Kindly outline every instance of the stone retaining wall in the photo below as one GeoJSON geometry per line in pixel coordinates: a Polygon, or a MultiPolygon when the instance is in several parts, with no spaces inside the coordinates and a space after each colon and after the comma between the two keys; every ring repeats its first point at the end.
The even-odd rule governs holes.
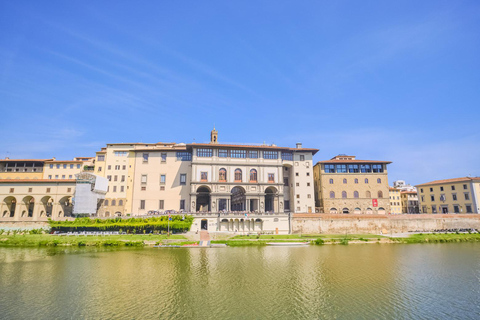
{"type": "Polygon", "coordinates": [[[49,226],[48,222],[36,222],[28,221],[30,222],[20,221],[10,221],[6,222],[4,221],[0,221],[0,229],[8,230],[19,229],[23,229],[21,230],[28,229],[38,229],[42,228],[45,229],[49,228],[49,226]]]}
{"type": "Polygon", "coordinates": [[[480,215],[476,214],[465,214],[461,215],[453,214],[422,214],[388,215],[344,215],[338,214],[334,215],[328,214],[294,214],[292,218],[292,233],[315,234],[321,233],[328,234],[367,234],[404,233],[417,231],[424,232],[429,232],[440,229],[450,229],[471,228],[480,229],[480,215]]]}

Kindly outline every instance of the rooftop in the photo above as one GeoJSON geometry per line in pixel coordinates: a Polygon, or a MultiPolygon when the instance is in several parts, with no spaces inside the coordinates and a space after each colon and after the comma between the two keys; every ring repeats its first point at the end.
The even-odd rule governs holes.
{"type": "Polygon", "coordinates": [[[298,151],[311,152],[315,155],[320,149],[308,148],[297,148],[281,147],[274,145],[253,145],[231,144],[223,144],[201,143],[194,143],[192,144],[187,144],[187,147],[198,147],[221,148],[228,148],[251,149],[264,149],[275,150],[294,151],[298,151]]]}
{"type": "Polygon", "coordinates": [[[470,182],[474,181],[475,182],[480,182],[480,177],[463,177],[459,178],[447,179],[441,180],[437,180],[426,183],[420,184],[416,186],[426,186],[431,185],[444,184],[460,182],[470,182]]]}

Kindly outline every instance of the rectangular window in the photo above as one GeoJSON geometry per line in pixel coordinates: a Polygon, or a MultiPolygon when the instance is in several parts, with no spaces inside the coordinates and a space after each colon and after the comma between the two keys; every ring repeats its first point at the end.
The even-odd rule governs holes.
{"type": "Polygon", "coordinates": [[[298,195],[297,193],[296,198],[299,199],[300,197],[299,193],[298,195]]]}
{"type": "Polygon", "coordinates": [[[98,172],[101,172],[102,171],[102,167],[98,167],[98,172]]]}
{"type": "Polygon", "coordinates": [[[351,173],[358,173],[359,171],[359,166],[355,164],[349,164],[348,167],[348,172],[351,173]]]}
{"type": "Polygon", "coordinates": [[[465,183],[463,186],[463,189],[467,189],[467,185],[465,183]]]}
{"type": "Polygon", "coordinates": [[[466,212],[468,213],[472,213],[472,206],[470,205],[466,205],[466,212]]]}
{"type": "Polygon", "coordinates": [[[424,196],[421,196],[421,201],[424,202],[424,196]]]}
{"type": "Polygon", "coordinates": [[[453,184],[451,187],[452,192],[454,189],[455,191],[455,186],[453,184]]]}
{"type": "Polygon", "coordinates": [[[70,169],[73,169],[74,167],[74,165],[72,164],[70,164],[70,169]]]}
{"type": "Polygon", "coordinates": [[[141,191],[146,191],[146,186],[141,186],[141,191]]]}
{"type": "Polygon", "coordinates": [[[52,175],[48,175],[48,179],[52,179],[52,175]]]}
{"type": "Polygon", "coordinates": [[[290,204],[289,200],[285,200],[284,203],[285,210],[290,210],[290,204]]]}
{"type": "Polygon", "coordinates": [[[115,170],[120,170],[120,165],[115,165],[115,170]]]}
{"type": "Polygon", "coordinates": [[[372,172],[371,165],[367,164],[364,164],[360,165],[360,171],[363,173],[370,173],[372,172]]]}
{"type": "Polygon", "coordinates": [[[80,169],[81,168],[81,164],[77,164],[77,169],[80,169]]]}
{"type": "Polygon", "coordinates": [[[307,198],[311,198],[311,194],[309,194],[308,193],[307,198]]]}
{"type": "Polygon", "coordinates": [[[444,187],[442,185],[440,188],[440,191],[444,191],[444,187]]]}
{"type": "Polygon", "coordinates": [[[332,164],[325,164],[325,165],[324,169],[325,173],[335,173],[335,166],[332,164]]]}
{"type": "Polygon", "coordinates": [[[118,176],[116,174],[114,177],[114,181],[117,181],[118,180],[118,176]]]}
{"type": "Polygon", "coordinates": [[[50,169],[53,169],[54,165],[52,164],[50,164],[50,169]]]}
{"type": "Polygon", "coordinates": [[[299,187],[299,183],[297,181],[296,186],[297,187],[299,187]]]}
{"type": "Polygon", "coordinates": [[[51,192],[51,188],[46,188],[46,193],[50,193],[51,192]]]}
{"type": "Polygon", "coordinates": [[[460,211],[459,212],[459,207],[455,205],[454,208],[454,213],[459,213],[460,211]]]}
{"type": "Polygon", "coordinates": [[[186,185],[186,174],[180,174],[180,185],[186,185]]]}
{"type": "Polygon", "coordinates": [[[126,165],[123,165],[122,168],[124,171],[126,169],[126,165]]]}
{"type": "MultiPolygon", "coordinates": [[[[31,193],[33,189],[34,188],[28,188],[28,192],[31,193]]],[[[69,190],[68,192],[70,192],[69,190]]]]}
{"type": "Polygon", "coordinates": [[[289,182],[288,178],[284,178],[284,186],[288,186],[287,187],[289,186],[289,182]]]}
{"type": "Polygon", "coordinates": [[[164,191],[165,190],[165,186],[161,185],[163,186],[160,186],[160,191],[164,191]]]}
{"type": "Polygon", "coordinates": [[[182,199],[180,201],[180,210],[185,210],[185,201],[186,200],[182,199]]]}
{"type": "Polygon", "coordinates": [[[145,209],[145,200],[140,200],[140,209],[145,209]]]}
{"type": "Polygon", "coordinates": [[[375,173],[382,173],[383,171],[383,165],[379,164],[374,165],[372,166],[374,174],[375,173]]]}
{"type": "Polygon", "coordinates": [[[233,158],[246,158],[246,150],[230,150],[230,157],[233,158]]]}
{"type": "Polygon", "coordinates": [[[201,149],[197,149],[197,157],[212,157],[213,153],[212,149],[206,148],[199,148],[201,149]]]}
{"type": "Polygon", "coordinates": [[[107,180],[110,181],[111,181],[111,175],[107,175],[107,180]]]}
{"type": "Polygon", "coordinates": [[[345,173],[347,172],[347,168],[345,164],[337,164],[336,167],[336,172],[339,173],[345,173]]]}
{"type": "Polygon", "coordinates": [[[55,175],[55,179],[59,179],[59,175],[55,175]]]}
{"type": "Polygon", "coordinates": [[[434,195],[431,195],[431,200],[432,202],[436,200],[435,199],[434,195]]]}
{"type": "Polygon", "coordinates": [[[111,165],[108,165],[107,169],[110,170],[111,170],[111,165]]]}
{"type": "Polygon", "coordinates": [[[281,154],[281,156],[282,160],[291,161],[293,161],[293,153],[291,152],[286,152],[282,151],[281,154]]]}
{"type": "Polygon", "coordinates": [[[57,164],[56,167],[58,170],[60,168],[60,164],[57,164]]]}
{"type": "Polygon", "coordinates": [[[117,192],[117,186],[113,186],[113,192],[117,192]]]}
{"type": "Polygon", "coordinates": [[[121,178],[121,182],[124,182],[125,180],[125,175],[122,175],[121,178]]]}
{"type": "Polygon", "coordinates": [[[187,152],[177,152],[176,154],[177,160],[184,161],[191,161],[191,153],[187,152]]]}
{"type": "Polygon", "coordinates": [[[268,173],[268,182],[270,183],[274,183],[275,181],[275,177],[274,173],[268,173]]]}
{"type": "Polygon", "coordinates": [[[219,149],[218,152],[218,156],[222,158],[227,158],[229,155],[229,150],[225,149],[219,149]]]}
{"type": "Polygon", "coordinates": [[[70,193],[71,192],[71,188],[67,188],[67,192],[70,193]]]}
{"type": "Polygon", "coordinates": [[[67,169],[67,164],[63,164],[63,168],[66,169],[67,169]]]}
{"type": "Polygon", "coordinates": [[[120,191],[123,192],[124,192],[124,186],[120,186],[120,191]]]}
{"type": "Polygon", "coordinates": [[[161,176],[160,174],[160,184],[163,185],[166,183],[166,175],[162,174],[161,176]]]}
{"type": "Polygon", "coordinates": [[[247,154],[248,155],[248,159],[249,158],[255,159],[258,158],[258,151],[256,150],[249,150],[247,154]]]}
{"type": "Polygon", "coordinates": [[[127,151],[115,151],[114,154],[116,156],[127,156],[127,151]]]}
{"type": "Polygon", "coordinates": [[[278,159],[278,152],[276,151],[263,151],[263,158],[266,159],[278,159]]]}
{"type": "Polygon", "coordinates": [[[432,213],[437,213],[436,205],[432,205],[432,213]]]}
{"type": "Polygon", "coordinates": [[[148,162],[149,154],[147,153],[143,153],[143,162],[148,162]]]}
{"type": "Polygon", "coordinates": [[[69,175],[69,179],[72,179],[74,177],[71,175],[69,175]]]}
{"type": "Polygon", "coordinates": [[[452,194],[452,199],[455,201],[457,201],[457,195],[456,194],[452,194]]]}
{"type": "MultiPolygon", "coordinates": [[[[14,193],[14,188],[10,188],[9,192],[12,193],[14,193]]],[[[51,188],[47,188],[47,192],[49,192],[49,189],[51,188]]]]}
{"type": "Polygon", "coordinates": [[[166,162],[167,158],[167,153],[161,153],[161,162],[166,162]]]}
{"type": "Polygon", "coordinates": [[[430,188],[430,192],[433,192],[433,188],[430,188]]]}
{"type": "Polygon", "coordinates": [[[300,161],[305,161],[305,156],[304,155],[300,155],[300,161]]]}
{"type": "Polygon", "coordinates": [[[208,173],[206,172],[201,172],[201,181],[206,182],[208,179],[208,173]]]}
{"type": "Polygon", "coordinates": [[[164,209],[164,200],[159,200],[159,209],[162,210],[164,209]]]}
{"type": "Polygon", "coordinates": [[[147,182],[147,175],[141,175],[141,182],[142,184],[146,184],[147,182]]]}
{"type": "Polygon", "coordinates": [[[464,193],[465,199],[466,200],[470,200],[469,193],[464,193]]]}
{"type": "Polygon", "coordinates": [[[98,161],[105,161],[105,155],[98,155],[97,160],[98,161]]]}

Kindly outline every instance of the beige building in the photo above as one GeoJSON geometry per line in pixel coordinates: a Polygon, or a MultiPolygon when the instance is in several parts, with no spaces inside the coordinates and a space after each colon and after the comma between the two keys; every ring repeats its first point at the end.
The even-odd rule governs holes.
{"type": "Polygon", "coordinates": [[[461,177],[463,178],[458,178],[442,180],[438,180],[422,184],[416,186],[418,191],[419,205],[422,213],[480,213],[480,206],[479,202],[480,196],[480,177],[461,177]]]}
{"type": "MultiPolygon", "coordinates": [[[[75,190],[75,174],[82,172],[84,168],[84,161],[79,159],[60,161],[54,158],[50,159],[11,159],[8,158],[0,160],[0,221],[43,221],[49,218],[56,219],[72,216],[72,209],[73,197],[75,190]]],[[[92,158],[88,158],[87,163],[92,162],[92,158]]]]}
{"type": "Polygon", "coordinates": [[[399,214],[403,213],[402,209],[401,194],[400,195],[401,190],[397,188],[393,187],[390,187],[389,190],[390,208],[390,212],[393,214],[399,214]]]}
{"type": "Polygon", "coordinates": [[[405,213],[412,214],[416,214],[420,213],[419,208],[418,196],[416,191],[401,191],[401,198],[402,212],[405,213]]]}
{"type": "Polygon", "coordinates": [[[323,213],[366,214],[385,214],[391,212],[390,208],[388,178],[387,165],[392,162],[386,161],[364,160],[357,160],[355,156],[339,155],[329,160],[317,162],[314,168],[316,205],[319,212],[323,213]]]}

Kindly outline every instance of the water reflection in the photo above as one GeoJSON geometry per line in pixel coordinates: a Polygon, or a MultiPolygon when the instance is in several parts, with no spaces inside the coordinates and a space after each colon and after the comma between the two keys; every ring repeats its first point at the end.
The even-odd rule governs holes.
{"type": "Polygon", "coordinates": [[[478,297],[480,290],[480,247],[474,244],[409,245],[371,245],[328,246],[295,248],[257,247],[202,249],[90,249],[28,249],[0,248],[1,318],[160,318],[164,319],[259,318],[331,319],[338,318],[454,318],[479,318],[478,297]]]}

